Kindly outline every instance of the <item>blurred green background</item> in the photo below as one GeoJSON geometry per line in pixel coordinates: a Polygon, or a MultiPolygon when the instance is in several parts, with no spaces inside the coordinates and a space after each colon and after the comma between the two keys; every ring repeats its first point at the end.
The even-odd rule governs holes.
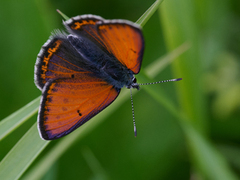
{"type": "MultiPolygon", "coordinates": [[[[172,83],[166,83],[159,85],[166,92],[166,97],[175,103],[191,120],[190,124],[217,149],[227,162],[233,174],[240,177],[240,80],[240,17],[240,0],[227,0],[223,1],[213,0],[165,0],[160,7],[143,28],[143,32],[145,39],[145,51],[142,69],[160,57],[164,56],[185,42],[190,42],[191,48],[182,55],[170,66],[164,69],[155,79],[160,80],[183,77],[183,81],[172,83]]],[[[211,179],[200,170],[193,157],[194,152],[190,149],[178,120],[145,91],[141,90],[133,97],[138,137],[134,138],[130,98],[105,121],[66,151],[42,178],[47,179],[162,179],[166,180],[179,179],[211,179]]],[[[42,94],[36,87],[33,80],[34,74],[34,66],[37,54],[54,29],[63,29],[62,18],[55,10],[59,9],[70,17],[85,14],[95,14],[107,19],[126,19],[135,21],[150,7],[154,0],[68,0],[34,0],[24,0],[20,1],[10,0],[0,2],[1,41],[0,50],[1,57],[0,76],[1,80],[0,107],[0,119],[4,118],[42,94]]],[[[4,157],[7,153],[36,121],[36,115],[0,142],[0,160],[4,157]]],[[[56,140],[49,144],[33,164],[34,165],[60,141],[56,140]]],[[[77,131],[81,131],[80,127],[77,131]]]]}

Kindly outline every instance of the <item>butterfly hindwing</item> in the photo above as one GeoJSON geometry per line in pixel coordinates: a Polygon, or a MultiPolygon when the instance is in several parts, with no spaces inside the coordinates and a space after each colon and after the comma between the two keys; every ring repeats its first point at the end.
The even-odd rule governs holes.
{"type": "Polygon", "coordinates": [[[98,78],[93,77],[88,73],[84,73],[81,78],[63,79],[55,79],[48,81],[44,87],[40,110],[39,112],[38,123],[39,130],[43,139],[50,140],[57,139],[64,136],[68,134],[86,122],[105,108],[113,102],[118,95],[121,89],[117,89],[98,78]]]}

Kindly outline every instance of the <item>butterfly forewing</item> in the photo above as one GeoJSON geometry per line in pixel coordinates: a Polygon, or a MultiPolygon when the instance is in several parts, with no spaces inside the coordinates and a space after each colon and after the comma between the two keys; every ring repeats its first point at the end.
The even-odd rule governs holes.
{"type": "Polygon", "coordinates": [[[116,59],[129,69],[133,71],[134,74],[137,74],[140,70],[144,48],[144,41],[142,33],[139,27],[135,24],[129,21],[123,20],[105,20],[99,16],[89,15],[84,15],[82,16],[77,16],[69,20],[64,23],[70,33],[73,33],[79,35],[79,37],[83,36],[88,38],[100,46],[108,52],[114,55],[116,59]]]}
{"type": "Polygon", "coordinates": [[[78,73],[81,73],[85,70],[79,66],[78,67],[78,63],[81,59],[81,58],[74,50],[66,39],[67,38],[60,38],[57,36],[64,36],[60,34],[55,36],[57,37],[52,38],[45,43],[40,52],[38,55],[37,61],[35,67],[35,83],[41,91],[47,81],[51,79],[62,78],[70,78],[73,76],[77,76],[78,73]]]}
{"type": "Polygon", "coordinates": [[[48,81],[46,85],[43,90],[43,96],[40,109],[39,116],[39,129],[41,133],[42,138],[46,140],[50,140],[59,138],[68,134],[87,121],[105,108],[119,95],[120,89],[116,89],[112,86],[108,84],[100,79],[91,76],[88,73],[84,74],[83,73],[81,78],[65,79],[59,79],[48,81]]]}
{"type": "Polygon", "coordinates": [[[75,34],[79,36],[80,37],[85,37],[93,41],[101,46],[106,49],[108,49],[107,45],[106,47],[104,40],[103,42],[102,40],[98,33],[96,26],[96,24],[103,21],[104,19],[99,16],[91,15],[83,15],[81,16],[77,16],[72,18],[65,22],[64,23],[67,29],[71,34],[75,34]]]}
{"type": "Polygon", "coordinates": [[[102,39],[107,45],[113,55],[124,65],[129,69],[132,70],[134,74],[137,74],[140,70],[142,59],[144,47],[144,42],[141,30],[137,27],[129,24],[124,21],[115,22],[113,21],[108,21],[110,22],[99,24],[98,27],[98,31],[102,39]]]}

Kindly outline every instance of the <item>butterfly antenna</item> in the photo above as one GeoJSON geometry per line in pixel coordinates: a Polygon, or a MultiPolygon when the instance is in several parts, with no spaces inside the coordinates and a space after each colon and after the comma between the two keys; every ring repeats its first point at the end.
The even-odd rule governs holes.
{"type": "Polygon", "coordinates": [[[163,83],[173,81],[179,81],[183,79],[181,78],[177,78],[179,79],[173,79],[160,81],[156,82],[148,83],[140,83],[137,85],[149,85],[163,83]]]}
{"type": "Polygon", "coordinates": [[[133,122],[134,130],[135,138],[137,135],[137,131],[135,121],[134,109],[133,102],[132,93],[132,89],[130,88],[131,104],[132,106],[132,110],[133,122]]]}

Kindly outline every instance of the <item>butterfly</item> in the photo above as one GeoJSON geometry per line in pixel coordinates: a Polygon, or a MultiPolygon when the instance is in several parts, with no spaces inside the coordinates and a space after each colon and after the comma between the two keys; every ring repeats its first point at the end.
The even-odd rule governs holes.
{"type": "Polygon", "coordinates": [[[42,96],[38,114],[38,128],[41,138],[45,140],[52,140],[60,138],[70,133],[85,123],[112,103],[117,97],[124,86],[130,89],[133,88],[139,89],[139,86],[134,75],[139,73],[142,61],[144,49],[144,38],[140,26],[129,21],[125,20],[106,20],[99,16],[93,15],[82,15],[73,17],[68,20],[63,22],[68,34],[60,31],[55,31],[50,38],[42,47],[37,57],[35,68],[35,84],[42,92],[42,96]]]}
{"type": "Polygon", "coordinates": [[[136,82],[134,75],[139,73],[143,56],[144,46],[144,40],[140,26],[126,20],[106,20],[99,16],[93,15],[83,15],[71,18],[63,23],[69,34],[58,31],[54,33],[46,43],[42,47],[37,57],[35,68],[35,84],[42,92],[42,96],[38,116],[38,127],[40,135],[44,140],[51,140],[60,138],[70,133],[107,107],[116,99],[119,94],[122,87],[133,88],[139,89],[139,85],[136,82]]]}

